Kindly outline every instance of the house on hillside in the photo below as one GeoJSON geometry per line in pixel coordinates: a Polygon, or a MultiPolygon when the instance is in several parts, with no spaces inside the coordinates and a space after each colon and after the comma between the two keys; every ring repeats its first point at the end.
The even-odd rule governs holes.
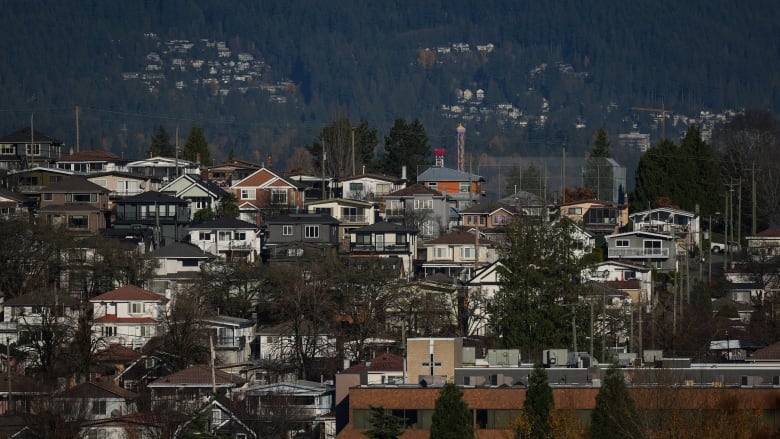
{"type": "Polygon", "coordinates": [[[39,344],[43,333],[50,332],[53,326],[64,327],[76,327],[81,305],[79,299],[66,295],[59,294],[53,291],[38,291],[4,300],[3,304],[2,323],[0,327],[0,339],[18,346],[39,344]]]}
{"type": "Polygon", "coordinates": [[[485,179],[478,175],[443,167],[434,167],[429,168],[421,173],[417,177],[417,183],[421,184],[446,196],[452,201],[453,205],[456,209],[461,210],[479,202],[485,195],[484,187],[485,179]]]}
{"type": "Polygon", "coordinates": [[[313,201],[306,203],[306,211],[310,213],[319,213],[333,216],[340,223],[338,235],[340,239],[349,240],[349,236],[352,230],[375,223],[376,216],[375,205],[369,202],[351,199],[336,198],[332,199],[313,201]]]}
{"type": "Polygon", "coordinates": [[[425,258],[421,266],[421,276],[426,278],[437,274],[444,275],[451,279],[464,282],[472,278],[473,274],[480,268],[497,261],[498,255],[495,242],[483,239],[477,239],[477,234],[461,231],[454,231],[422,244],[425,254],[425,258]]]}
{"type": "Polygon", "coordinates": [[[151,402],[153,410],[163,410],[188,411],[200,409],[204,400],[214,397],[223,397],[231,400],[233,392],[246,384],[246,380],[236,375],[204,365],[196,364],[186,369],[175,372],[151,382],[147,386],[151,393],[151,402]],[[216,389],[216,393],[211,389],[216,389]]]}
{"type": "Polygon", "coordinates": [[[676,238],[673,236],[647,232],[639,232],[633,231],[605,236],[607,244],[607,258],[611,260],[623,260],[646,265],[662,271],[672,271],[676,269],[677,253],[676,238]]]}
{"type": "Polygon", "coordinates": [[[386,195],[384,215],[386,221],[417,230],[422,239],[432,239],[449,230],[454,219],[455,224],[459,219],[456,213],[452,211],[448,202],[448,197],[435,190],[419,184],[415,184],[386,195]]]}
{"type": "Polygon", "coordinates": [[[249,412],[261,418],[266,418],[270,415],[281,416],[285,419],[287,423],[294,426],[291,436],[316,437],[335,437],[335,418],[333,414],[335,390],[333,386],[316,382],[301,380],[286,382],[262,385],[246,390],[245,396],[249,412]]]}
{"type": "Polygon", "coordinates": [[[216,255],[226,260],[243,260],[251,263],[256,261],[261,251],[262,237],[260,228],[252,223],[229,217],[222,217],[209,221],[192,223],[189,228],[189,242],[195,245],[203,251],[216,255]]]}
{"type": "Polygon", "coordinates": [[[263,167],[262,165],[236,159],[228,159],[222,163],[204,168],[201,173],[202,180],[212,182],[223,188],[228,188],[235,182],[242,180],[263,167]]]}
{"type": "Polygon", "coordinates": [[[0,138],[0,169],[11,170],[19,170],[37,167],[52,167],[62,153],[64,143],[30,127],[26,127],[0,138]]]}
{"type": "Polygon", "coordinates": [[[155,248],[181,241],[187,236],[187,227],[190,221],[189,202],[177,197],[159,192],[150,191],[116,201],[116,218],[113,226],[117,229],[128,229],[132,230],[147,229],[153,233],[155,248]]]}
{"type": "Polygon", "coordinates": [[[351,258],[380,258],[395,259],[400,262],[400,277],[408,279],[414,275],[413,263],[416,258],[418,235],[416,228],[401,225],[384,221],[380,221],[369,226],[353,229],[350,234],[349,243],[349,253],[351,258]]]}
{"type": "Polygon", "coordinates": [[[83,233],[94,234],[106,228],[109,221],[109,193],[106,189],[83,178],[74,176],[62,180],[42,189],[40,204],[38,215],[45,220],[47,224],[61,227],[70,231],[83,233]]]}
{"type": "Polygon", "coordinates": [[[126,165],[131,161],[107,151],[94,149],[89,149],[61,156],[56,160],[56,168],[73,172],[82,175],[89,175],[97,173],[110,172],[128,172],[126,165]]]}
{"type": "Polygon", "coordinates": [[[172,181],[180,176],[184,174],[200,174],[200,166],[198,163],[185,160],[178,158],[160,157],[158,156],[132,162],[127,164],[127,168],[130,173],[146,177],[156,177],[161,179],[165,183],[172,181]]]}
{"type": "Polygon", "coordinates": [[[202,319],[202,322],[215,336],[213,340],[215,353],[220,364],[227,364],[231,365],[249,361],[252,357],[251,344],[255,337],[255,322],[252,320],[221,315],[207,317],[202,319]]]}
{"type": "Polygon", "coordinates": [[[581,200],[564,203],[560,206],[561,216],[565,217],[580,225],[591,234],[613,234],[617,233],[628,224],[628,206],[611,202],[595,200],[581,200]]]}
{"type": "Polygon", "coordinates": [[[127,285],[94,297],[89,300],[93,308],[92,330],[94,339],[101,339],[109,343],[117,343],[132,349],[140,349],[152,338],[163,334],[168,300],[166,297],[133,285],[127,285]]]}
{"type": "Polygon", "coordinates": [[[629,214],[629,219],[633,225],[633,230],[672,235],[678,238],[681,243],[686,243],[692,246],[700,246],[701,236],[700,217],[694,213],[683,210],[671,208],[657,208],[629,214]]]}
{"type": "Polygon", "coordinates": [[[190,218],[193,219],[197,211],[204,210],[208,210],[215,211],[220,202],[231,193],[229,191],[212,182],[202,180],[199,174],[184,174],[175,179],[164,186],[160,190],[161,193],[166,193],[180,198],[189,202],[190,218]]]}
{"type": "Polygon", "coordinates": [[[406,184],[403,180],[395,177],[377,174],[364,174],[347,177],[341,180],[340,184],[342,189],[342,197],[348,199],[359,200],[371,202],[378,202],[381,198],[390,193],[404,188],[406,184]]]}
{"type": "Polygon", "coordinates": [[[0,188],[0,218],[6,219],[17,218],[28,220],[32,219],[32,216],[37,203],[36,199],[25,196],[21,194],[4,188],[0,188]]]}
{"type": "Polygon", "coordinates": [[[335,250],[339,243],[339,222],[329,214],[321,213],[294,213],[277,216],[267,221],[267,236],[266,243],[270,249],[275,246],[296,243],[306,243],[325,248],[331,248],[335,250]]]}
{"type": "Polygon", "coordinates": [[[109,190],[109,206],[112,210],[117,200],[137,195],[149,191],[159,191],[161,179],[156,177],[145,177],[125,172],[113,171],[93,173],[86,176],[87,180],[109,190]]]}
{"type": "Polygon", "coordinates": [[[41,193],[44,188],[50,186],[75,175],[73,172],[53,168],[37,167],[32,168],[12,171],[8,173],[8,188],[29,197],[35,198],[39,202],[41,199],[41,193]]]}
{"type": "Polygon", "coordinates": [[[94,420],[113,418],[136,412],[136,402],[139,395],[116,385],[113,381],[97,381],[95,382],[84,382],[57,394],[52,397],[52,403],[59,413],[63,413],[71,419],[94,420]]]}
{"type": "Polygon", "coordinates": [[[755,234],[751,236],[746,236],[748,254],[755,260],[759,262],[767,260],[780,256],[780,227],[771,227],[755,234]]]}
{"type": "Polygon", "coordinates": [[[303,211],[304,203],[304,187],[277,174],[266,168],[261,168],[245,178],[233,183],[230,189],[236,197],[240,213],[240,219],[254,224],[261,225],[278,215],[288,213],[299,213],[303,211]]]}

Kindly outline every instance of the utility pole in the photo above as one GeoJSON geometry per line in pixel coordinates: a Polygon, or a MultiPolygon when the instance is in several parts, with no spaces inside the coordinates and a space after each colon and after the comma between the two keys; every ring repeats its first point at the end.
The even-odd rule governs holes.
{"type": "Polygon", "coordinates": [[[751,218],[752,222],[751,227],[751,235],[755,236],[757,232],[757,222],[756,218],[757,206],[756,185],[755,172],[755,163],[753,161],[751,171],[752,169],[752,213],[751,218]]]}
{"type": "Polygon", "coordinates": [[[352,167],[352,176],[356,175],[355,164],[355,127],[351,127],[351,145],[352,167]]]}
{"type": "MultiPolygon", "coordinates": [[[[741,228],[742,210],[741,205],[742,207],[742,194],[741,177],[738,181],[738,194],[737,225],[736,229],[737,233],[737,245],[741,247],[741,228]]],[[[739,250],[740,247],[738,247],[738,252],[739,250]]]]}
{"type": "Polygon", "coordinates": [[[75,111],[76,133],[76,152],[78,153],[80,150],[80,141],[79,122],[80,110],[79,106],[76,106],[75,111]]]}
{"type": "Polygon", "coordinates": [[[562,159],[562,180],[561,189],[562,199],[561,204],[565,204],[566,200],[565,188],[566,188],[565,180],[566,172],[566,146],[565,142],[563,146],[562,159]]]}
{"type": "MultiPolygon", "coordinates": [[[[729,213],[729,196],[728,190],[725,194],[725,199],[724,222],[724,241],[728,240],[729,213]]],[[[727,269],[728,242],[726,242],[723,253],[723,264],[724,276],[727,269]]]]}

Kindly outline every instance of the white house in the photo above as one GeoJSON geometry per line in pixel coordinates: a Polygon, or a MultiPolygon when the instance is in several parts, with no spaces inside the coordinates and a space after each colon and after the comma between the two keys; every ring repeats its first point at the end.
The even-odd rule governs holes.
{"type": "Polygon", "coordinates": [[[406,184],[404,180],[389,176],[376,174],[365,174],[352,176],[346,178],[341,181],[342,193],[343,198],[368,201],[377,201],[389,193],[405,188],[406,184]]]}
{"type": "Polygon", "coordinates": [[[652,269],[646,266],[622,261],[604,261],[583,270],[582,273],[583,280],[603,283],[622,290],[627,290],[626,286],[635,283],[639,294],[632,294],[631,291],[627,291],[635,303],[641,303],[647,307],[651,307],[653,303],[652,278],[652,269]]]}
{"type": "Polygon", "coordinates": [[[214,344],[215,353],[221,364],[234,364],[244,362],[250,360],[251,356],[251,343],[254,339],[255,334],[254,325],[254,321],[248,319],[219,315],[205,318],[201,321],[204,325],[215,333],[214,344]]]}
{"type": "Polygon", "coordinates": [[[132,162],[127,164],[128,171],[135,174],[143,176],[151,176],[160,178],[165,182],[171,181],[183,174],[200,174],[200,164],[178,158],[162,157],[158,156],[132,162]]]}
{"type": "Polygon", "coordinates": [[[683,210],[671,208],[654,208],[656,209],[647,210],[630,214],[629,218],[633,226],[633,231],[640,231],[672,235],[692,245],[700,245],[701,239],[700,217],[694,213],[683,210]]]}
{"type": "Polygon", "coordinates": [[[472,277],[474,272],[480,267],[488,265],[498,260],[498,255],[495,242],[484,239],[477,239],[477,234],[461,231],[448,233],[423,244],[427,260],[422,264],[423,274],[426,278],[435,274],[443,274],[451,278],[462,281],[466,281],[472,277]]]}
{"type": "Polygon", "coordinates": [[[351,199],[342,199],[331,199],[308,202],[305,205],[307,212],[312,213],[325,213],[330,215],[339,221],[339,231],[338,236],[348,241],[351,231],[357,228],[374,224],[376,216],[373,203],[351,199]]]}
{"type": "Polygon", "coordinates": [[[117,343],[134,349],[142,347],[154,336],[163,335],[163,326],[168,300],[163,296],[133,285],[127,285],[89,299],[93,309],[93,338],[102,339],[109,343],[117,343]]]}
{"type": "Polygon", "coordinates": [[[229,217],[221,217],[214,220],[191,224],[189,231],[190,242],[205,252],[213,254],[227,260],[244,260],[248,262],[254,262],[260,253],[262,241],[259,227],[252,223],[229,217]]]}

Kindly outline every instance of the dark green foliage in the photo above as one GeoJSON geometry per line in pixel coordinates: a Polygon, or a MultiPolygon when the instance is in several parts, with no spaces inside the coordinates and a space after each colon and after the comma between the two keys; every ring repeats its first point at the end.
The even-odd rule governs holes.
{"type": "Polygon", "coordinates": [[[231,193],[221,198],[220,198],[215,211],[214,216],[215,218],[222,217],[238,218],[240,212],[237,204],[237,200],[235,194],[231,193]]]}
{"type": "Polygon", "coordinates": [[[189,161],[198,162],[204,166],[211,166],[213,162],[207,141],[204,136],[202,128],[198,126],[193,126],[191,129],[184,147],[182,158],[189,161]]]}
{"type": "Polygon", "coordinates": [[[415,183],[418,173],[424,171],[432,162],[432,153],[425,130],[421,122],[417,119],[410,123],[403,119],[396,119],[394,124],[389,133],[385,138],[384,151],[380,161],[376,165],[376,169],[388,175],[400,175],[403,165],[407,170],[407,180],[415,183]]]}
{"type": "Polygon", "coordinates": [[[378,407],[370,406],[371,413],[370,418],[371,429],[370,429],[363,434],[372,439],[397,439],[403,432],[403,420],[389,413],[382,407],[378,407]]]}
{"type": "Polygon", "coordinates": [[[583,171],[583,187],[593,190],[598,200],[613,201],[618,201],[613,196],[615,192],[613,177],[615,171],[612,163],[608,160],[611,156],[610,147],[610,143],[606,129],[602,127],[597,132],[594,137],[593,145],[583,171]]]}
{"type": "Polygon", "coordinates": [[[201,209],[195,212],[193,216],[193,222],[201,222],[210,221],[214,219],[214,211],[209,208],[204,208],[206,209],[201,209]]]}
{"type": "Polygon", "coordinates": [[[597,132],[594,139],[593,146],[591,150],[590,157],[599,157],[606,158],[611,157],[610,147],[610,143],[606,129],[602,126],[597,132]]]}
{"type": "Polygon", "coordinates": [[[546,371],[540,364],[536,364],[529,378],[528,388],[524,405],[524,410],[530,425],[532,438],[544,438],[549,437],[551,430],[551,413],[554,408],[554,403],[552,389],[549,384],[546,371]]]}
{"type": "Polygon", "coordinates": [[[430,439],[469,439],[474,438],[474,433],[471,413],[463,399],[463,391],[453,383],[447,383],[442,388],[435,405],[430,432],[430,439]]]}
{"type": "MultiPolygon", "coordinates": [[[[573,250],[576,246],[571,231],[573,225],[568,221],[546,223],[533,219],[515,220],[509,227],[506,244],[501,250],[502,256],[500,260],[506,269],[501,273],[502,287],[489,308],[489,313],[492,317],[491,325],[502,346],[527,349],[534,355],[551,346],[572,346],[571,315],[570,307],[561,305],[576,303],[585,292],[578,281],[583,264],[573,256],[573,250]]],[[[574,306],[575,313],[584,313],[576,319],[579,324],[578,334],[586,334],[584,310],[574,306]]]]}
{"type": "Polygon", "coordinates": [[[596,399],[596,405],[591,414],[590,439],[612,439],[616,437],[637,439],[645,437],[640,417],[630,396],[625,382],[622,370],[613,365],[607,371],[596,399]]]}
{"type": "Polygon", "coordinates": [[[171,142],[170,135],[161,124],[157,129],[151,140],[151,143],[147,153],[147,157],[154,157],[158,156],[169,157],[174,157],[176,153],[175,146],[171,142]]]}

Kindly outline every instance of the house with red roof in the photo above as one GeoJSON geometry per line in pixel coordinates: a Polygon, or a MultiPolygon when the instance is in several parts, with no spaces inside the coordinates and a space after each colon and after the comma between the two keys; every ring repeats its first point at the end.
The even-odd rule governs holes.
{"type": "Polygon", "coordinates": [[[196,410],[200,408],[203,401],[214,396],[218,396],[230,399],[233,391],[245,385],[247,381],[237,375],[203,365],[198,364],[162,377],[148,384],[147,388],[151,390],[152,406],[157,409],[165,407],[181,410],[196,410]]]}
{"type": "Polygon", "coordinates": [[[135,349],[142,347],[153,337],[163,333],[163,321],[168,301],[165,297],[148,290],[132,285],[127,285],[89,299],[93,309],[93,338],[100,338],[109,343],[116,343],[135,349]]]}

